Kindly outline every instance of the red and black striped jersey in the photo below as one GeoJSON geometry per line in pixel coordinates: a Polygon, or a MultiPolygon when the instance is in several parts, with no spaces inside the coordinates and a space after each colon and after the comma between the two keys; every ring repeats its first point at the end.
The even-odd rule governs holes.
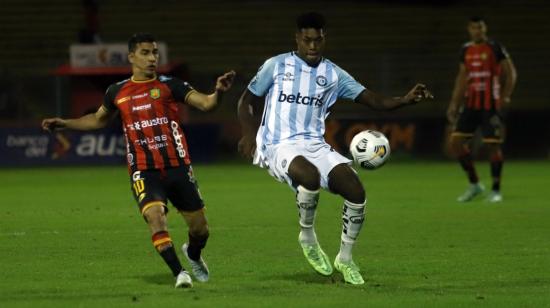
{"type": "Polygon", "coordinates": [[[466,101],[465,107],[468,108],[478,110],[482,109],[487,110],[500,109],[501,104],[500,97],[500,87],[501,61],[509,57],[504,47],[495,41],[489,41],[478,44],[471,42],[465,44],[461,50],[460,60],[465,66],[467,74],[467,88],[465,93],[466,101]]]}
{"type": "Polygon", "coordinates": [[[129,79],[110,85],[106,91],[103,106],[111,111],[119,111],[126,140],[127,150],[127,160],[129,172],[132,173],[138,170],[162,169],[191,164],[185,136],[179,124],[178,109],[178,102],[185,102],[187,96],[193,89],[189,84],[178,79],[165,76],[157,76],[159,77],[148,81],[135,81],[129,79]]]}

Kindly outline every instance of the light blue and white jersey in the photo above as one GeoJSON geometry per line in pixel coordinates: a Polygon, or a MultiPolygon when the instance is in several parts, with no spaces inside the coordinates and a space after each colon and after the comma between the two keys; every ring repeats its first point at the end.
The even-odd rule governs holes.
{"type": "Polygon", "coordinates": [[[257,96],[261,97],[265,96],[265,104],[261,123],[256,138],[258,154],[264,151],[267,146],[289,141],[318,139],[323,141],[325,130],[325,120],[329,113],[329,108],[340,98],[354,100],[365,88],[345,71],[327,59],[323,59],[316,67],[310,66],[293,51],[270,58],[262,65],[248,86],[248,90],[257,96]]]}

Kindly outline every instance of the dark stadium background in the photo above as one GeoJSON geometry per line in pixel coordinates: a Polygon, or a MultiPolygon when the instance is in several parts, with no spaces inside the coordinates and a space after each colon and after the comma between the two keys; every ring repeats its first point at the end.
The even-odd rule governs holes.
{"type": "MultiPolygon", "coordinates": [[[[505,150],[507,157],[549,159],[550,118],[548,77],[550,41],[549,4],[542,0],[520,1],[213,1],[137,0],[133,1],[3,0],[0,19],[2,30],[0,56],[0,164],[4,166],[16,165],[122,163],[124,148],[118,137],[117,125],[96,137],[103,136],[103,151],[91,149],[90,155],[83,158],[73,153],[82,141],[80,134],[63,133],[70,147],[64,149],[58,138],[41,133],[38,128],[41,118],[52,116],[79,116],[96,108],[100,103],[101,94],[109,83],[126,78],[126,74],[72,75],[66,71],[70,44],[82,42],[124,43],[133,32],[146,31],[155,34],[158,40],[167,43],[171,74],[187,79],[199,90],[210,91],[216,76],[230,68],[239,72],[236,83],[219,108],[209,114],[187,109],[183,116],[194,161],[210,161],[236,158],[236,144],[240,135],[236,114],[236,104],[238,97],[256,70],[266,58],[294,49],[294,17],[300,12],[314,10],[326,15],[328,23],[326,56],[338,64],[371,89],[392,95],[403,95],[417,80],[426,83],[435,95],[435,101],[390,113],[380,113],[348,103],[338,104],[327,125],[327,139],[344,152],[348,141],[354,133],[367,127],[381,130],[391,138],[395,157],[409,158],[448,159],[445,143],[447,132],[445,114],[458,64],[459,48],[467,40],[466,21],[472,14],[486,17],[490,36],[506,46],[518,69],[518,81],[507,116],[508,134],[505,150]],[[97,93],[97,104],[78,96],[79,91],[97,93]]],[[[98,146],[98,139],[89,146],[98,146]]]]}

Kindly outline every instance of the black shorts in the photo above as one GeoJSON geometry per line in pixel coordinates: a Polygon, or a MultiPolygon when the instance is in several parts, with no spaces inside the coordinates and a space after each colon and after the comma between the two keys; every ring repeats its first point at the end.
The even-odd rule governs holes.
{"type": "Polygon", "coordinates": [[[204,208],[204,204],[199,191],[197,183],[193,175],[192,167],[190,165],[175,168],[163,169],[164,170],[154,169],[134,172],[131,178],[131,189],[142,214],[150,207],[158,205],[166,205],[168,199],[178,211],[191,212],[204,208]]]}
{"type": "Polygon", "coordinates": [[[503,121],[501,113],[499,111],[491,110],[490,111],[484,110],[473,110],[464,108],[460,113],[452,136],[460,136],[471,137],[475,134],[476,128],[481,127],[482,139],[484,143],[503,143],[503,121]]]}

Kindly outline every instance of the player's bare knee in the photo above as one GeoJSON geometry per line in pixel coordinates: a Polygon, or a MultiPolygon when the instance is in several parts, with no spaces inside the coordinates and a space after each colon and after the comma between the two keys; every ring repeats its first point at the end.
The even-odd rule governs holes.
{"type": "Polygon", "coordinates": [[[306,189],[313,190],[318,190],[320,187],[320,174],[317,168],[312,168],[305,173],[299,184],[306,188],[306,189]]]}
{"type": "Polygon", "coordinates": [[[454,136],[450,140],[450,146],[453,153],[453,154],[458,156],[462,154],[464,152],[465,148],[465,142],[463,138],[454,136]]]}
{"type": "Polygon", "coordinates": [[[153,232],[157,232],[166,229],[166,217],[164,207],[160,205],[156,205],[149,208],[144,211],[143,215],[147,223],[150,227],[153,232]]]}
{"type": "Polygon", "coordinates": [[[192,236],[197,237],[204,238],[208,238],[209,236],[209,229],[207,224],[198,224],[190,226],[189,227],[189,232],[192,236]]]}

